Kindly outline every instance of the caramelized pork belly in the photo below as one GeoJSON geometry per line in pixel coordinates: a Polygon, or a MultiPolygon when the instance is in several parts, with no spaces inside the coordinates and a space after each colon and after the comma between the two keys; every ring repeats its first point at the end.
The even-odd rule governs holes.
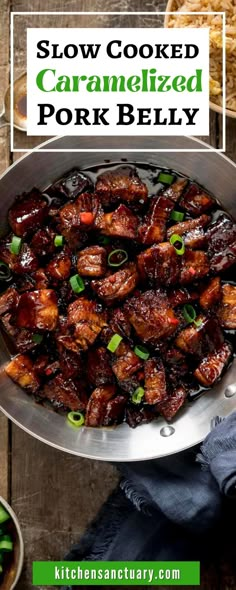
{"type": "Polygon", "coordinates": [[[81,384],[71,379],[66,380],[62,374],[58,374],[45,385],[40,393],[41,397],[45,399],[49,400],[56,409],[68,409],[72,411],[84,410],[86,405],[85,401],[86,399],[84,394],[85,393],[81,394],[82,389],[81,384]]]}
{"type": "Polygon", "coordinates": [[[138,223],[139,223],[138,219],[130,209],[124,205],[120,205],[115,211],[108,213],[104,214],[100,219],[97,226],[101,231],[104,235],[131,239],[135,239],[137,236],[138,223]]]}
{"type": "Polygon", "coordinates": [[[210,268],[212,272],[217,273],[224,271],[236,262],[236,224],[223,213],[216,221],[209,226],[207,231],[208,251],[210,262],[210,268]]]}
{"type": "Polygon", "coordinates": [[[123,337],[125,337],[129,340],[131,333],[131,327],[126,314],[124,310],[120,308],[115,308],[117,309],[111,310],[110,315],[109,326],[114,333],[117,333],[123,337]]]}
{"type": "Polygon", "coordinates": [[[154,285],[158,286],[159,285],[169,286],[178,283],[178,281],[180,270],[180,257],[176,252],[175,248],[168,242],[163,242],[163,243],[155,245],[140,254],[137,259],[138,261],[138,268],[141,276],[144,280],[147,279],[154,285]]]}
{"type": "Polygon", "coordinates": [[[168,292],[168,298],[170,305],[170,306],[177,307],[183,305],[192,301],[196,301],[199,297],[199,294],[197,290],[193,288],[189,288],[181,287],[183,288],[178,288],[170,289],[168,292]]]}
{"type": "Polygon", "coordinates": [[[99,387],[106,384],[110,384],[114,382],[114,375],[111,366],[111,359],[107,349],[102,346],[88,351],[87,366],[87,374],[89,383],[96,387],[99,387]]]}
{"type": "Polygon", "coordinates": [[[127,166],[121,166],[113,170],[109,170],[104,172],[98,176],[95,188],[96,191],[105,206],[109,206],[120,201],[120,200],[125,202],[136,209],[139,209],[147,201],[148,191],[146,186],[139,177],[135,168],[127,166]]]}
{"type": "Polygon", "coordinates": [[[171,395],[169,395],[167,399],[163,401],[156,406],[157,411],[168,421],[172,420],[179,410],[184,404],[187,396],[187,391],[184,386],[179,386],[173,391],[171,395]]]}
{"type": "Polygon", "coordinates": [[[218,309],[218,316],[220,323],[223,328],[230,329],[236,329],[236,286],[230,285],[231,284],[226,284],[222,286],[222,301],[218,309]]]}
{"type": "Polygon", "coordinates": [[[125,308],[129,321],[139,337],[143,341],[155,345],[162,339],[167,338],[174,334],[178,326],[179,322],[170,306],[167,298],[164,293],[159,290],[150,290],[129,300],[125,306],[125,308]]]}
{"type": "Polygon", "coordinates": [[[19,196],[9,210],[8,217],[9,224],[14,234],[21,237],[25,237],[29,234],[33,234],[35,230],[42,226],[48,214],[48,202],[47,200],[38,189],[34,188],[30,193],[25,193],[21,196],[19,196]]]}
{"type": "Polygon", "coordinates": [[[0,295],[0,316],[6,313],[6,312],[13,311],[15,310],[18,303],[19,297],[19,295],[17,291],[14,287],[9,287],[4,293],[0,295]]]}
{"type": "Polygon", "coordinates": [[[106,326],[106,318],[107,320],[106,312],[103,312],[101,305],[94,301],[90,301],[84,297],[79,298],[68,306],[68,326],[73,328],[73,336],[76,342],[81,349],[86,350],[93,344],[100,333],[103,326],[106,326]]]}
{"type": "Polygon", "coordinates": [[[47,265],[45,270],[48,276],[52,279],[59,280],[63,280],[68,279],[71,273],[72,262],[71,261],[71,253],[68,247],[64,247],[62,251],[52,257],[50,261],[47,265]]]}
{"type": "Polygon", "coordinates": [[[180,202],[181,207],[187,211],[190,215],[197,216],[201,215],[212,208],[215,204],[215,200],[198,185],[193,183],[190,183],[180,202]]]}
{"type": "Polygon", "coordinates": [[[106,408],[105,414],[103,420],[103,426],[108,426],[121,423],[123,421],[124,417],[125,407],[127,403],[127,397],[124,395],[117,395],[117,396],[108,401],[106,408]]]}
{"type": "Polygon", "coordinates": [[[82,192],[87,192],[93,189],[93,184],[90,178],[78,170],[74,169],[76,170],[71,170],[68,174],[53,184],[50,188],[49,192],[50,196],[53,195],[58,195],[63,197],[66,199],[70,199],[72,200],[79,196],[82,192]]]}
{"type": "Polygon", "coordinates": [[[194,375],[201,385],[205,387],[212,387],[215,383],[220,377],[224,369],[227,365],[232,355],[232,350],[229,344],[225,342],[216,352],[210,353],[205,357],[203,359],[195,371],[194,375]]]}
{"type": "Polygon", "coordinates": [[[157,358],[153,358],[146,361],[144,366],[145,380],[144,384],[145,392],[145,400],[148,404],[152,405],[162,401],[167,397],[166,388],[166,382],[165,369],[162,360],[157,358]]]}
{"type": "Polygon", "coordinates": [[[166,225],[170,217],[171,212],[174,208],[174,203],[171,199],[164,196],[152,197],[148,212],[143,222],[140,226],[138,231],[139,239],[142,244],[150,245],[164,241],[166,237],[166,225]]]}
{"type": "Polygon", "coordinates": [[[155,414],[154,408],[151,408],[147,406],[143,406],[140,408],[135,407],[130,404],[131,405],[127,406],[125,415],[125,419],[127,423],[131,428],[135,428],[140,425],[143,424],[149,423],[154,420],[157,415],[157,411],[155,414]]]}
{"type": "Polygon", "coordinates": [[[83,365],[81,357],[78,351],[69,350],[65,347],[64,347],[62,343],[58,342],[59,366],[64,378],[66,379],[78,377],[82,374],[83,370],[83,365]]]}
{"type": "Polygon", "coordinates": [[[200,315],[196,318],[197,322],[201,320],[201,324],[198,326],[192,324],[179,333],[175,341],[176,346],[187,354],[195,355],[196,357],[201,358],[206,354],[220,348],[224,341],[224,336],[218,321],[216,318],[200,315]]]}
{"type": "Polygon", "coordinates": [[[9,363],[5,370],[7,374],[13,381],[26,390],[31,393],[35,393],[40,387],[40,382],[34,370],[34,365],[30,357],[25,354],[19,354],[9,363]]]}
{"type": "Polygon", "coordinates": [[[127,343],[121,342],[118,347],[115,353],[116,359],[112,363],[112,368],[114,375],[115,373],[116,378],[120,383],[127,380],[135,373],[142,368],[143,364],[140,358],[133,351],[127,343]]]}
{"type": "MultiPolygon", "coordinates": [[[[40,289],[44,289],[48,288],[49,284],[49,279],[45,272],[46,271],[42,268],[38,268],[33,274],[34,287],[36,290],[40,289]]],[[[32,290],[32,286],[31,285],[31,289],[28,290],[32,290]]]]}
{"type": "Polygon", "coordinates": [[[216,304],[220,302],[222,296],[222,292],[221,283],[220,277],[215,277],[211,279],[207,285],[203,290],[201,293],[200,298],[200,304],[203,309],[211,311],[214,307],[216,304]]]}
{"type": "Polygon", "coordinates": [[[77,268],[79,275],[84,276],[101,277],[105,275],[106,271],[106,264],[107,254],[106,249],[97,245],[93,245],[95,246],[90,246],[78,252],[77,263],[77,268]]]}
{"type": "Polygon", "coordinates": [[[136,266],[134,263],[128,263],[127,265],[123,266],[123,268],[115,273],[103,279],[99,280],[93,280],[91,283],[92,288],[98,296],[100,298],[109,306],[120,301],[124,299],[133,292],[138,283],[139,278],[136,266]]]}
{"type": "Polygon", "coordinates": [[[53,254],[55,252],[56,248],[54,243],[55,233],[52,228],[47,227],[38,229],[31,239],[30,246],[35,254],[37,256],[42,257],[53,254]]]}
{"type": "Polygon", "coordinates": [[[167,238],[170,239],[173,234],[183,236],[185,245],[186,246],[194,249],[203,247],[206,243],[206,237],[204,232],[204,228],[211,222],[211,216],[203,215],[196,219],[190,219],[171,226],[167,231],[167,238]]]}
{"type": "Polygon", "coordinates": [[[116,389],[115,385],[104,385],[104,386],[96,388],[91,395],[88,402],[86,410],[86,417],[85,426],[102,426],[107,410],[107,405],[109,401],[114,397],[116,393],[116,389]]]}
{"type": "Polygon", "coordinates": [[[87,240],[87,232],[91,231],[99,222],[103,214],[101,203],[97,195],[86,193],[82,193],[75,201],[67,203],[65,206],[60,209],[59,214],[60,219],[58,229],[65,238],[69,246],[73,248],[75,247],[79,247],[87,240]]]}
{"type": "Polygon", "coordinates": [[[179,201],[181,196],[183,193],[188,181],[184,178],[179,178],[181,179],[176,180],[172,185],[167,188],[166,188],[160,193],[165,197],[166,197],[170,199],[175,203],[179,201]]]}
{"type": "Polygon", "coordinates": [[[16,312],[16,326],[22,328],[28,328],[32,330],[40,330],[53,331],[56,327],[58,319],[58,315],[57,297],[55,291],[48,289],[40,289],[42,290],[31,291],[23,293],[20,297],[16,312]]]}
{"type": "Polygon", "coordinates": [[[38,267],[38,260],[33,251],[26,243],[22,244],[19,254],[12,254],[10,250],[11,243],[12,239],[12,235],[10,235],[0,241],[0,260],[8,265],[11,270],[17,274],[22,274],[34,272],[38,267]]]}
{"type": "Polygon", "coordinates": [[[173,346],[166,351],[165,357],[166,373],[168,377],[168,380],[174,388],[178,385],[180,380],[188,375],[189,371],[189,367],[187,357],[179,350],[173,346]]]}
{"type": "Polygon", "coordinates": [[[184,254],[181,258],[181,268],[179,280],[179,283],[183,285],[193,282],[202,278],[208,275],[210,269],[209,265],[209,261],[207,255],[204,251],[198,250],[194,250],[186,249],[184,254]]]}

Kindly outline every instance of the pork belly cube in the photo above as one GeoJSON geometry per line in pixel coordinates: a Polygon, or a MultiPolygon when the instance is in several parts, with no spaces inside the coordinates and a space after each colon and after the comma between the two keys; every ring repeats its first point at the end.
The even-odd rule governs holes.
{"type": "Polygon", "coordinates": [[[177,307],[183,305],[192,301],[195,301],[199,299],[199,294],[197,290],[190,288],[183,287],[181,288],[177,288],[171,289],[168,293],[168,300],[170,304],[170,306],[177,307]]]}
{"type": "Polygon", "coordinates": [[[201,385],[205,387],[212,387],[221,376],[222,372],[227,365],[229,361],[232,356],[232,350],[229,344],[225,342],[217,351],[208,354],[201,362],[197,368],[194,372],[194,375],[201,385]]]}
{"type": "Polygon", "coordinates": [[[172,200],[174,203],[178,202],[187,184],[187,179],[183,178],[176,180],[172,185],[162,191],[162,195],[172,200]]]}
{"type": "Polygon", "coordinates": [[[181,262],[182,262],[179,280],[180,284],[187,284],[193,282],[202,278],[208,275],[210,269],[209,262],[207,254],[203,251],[199,250],[191,251],[193,250],[185,250],[184,254],[181,258],[181,262]]]}
{"type": "Polygon", "coordinates": [[[152,405],[162,401],[167,397],[166,388],[166,382],[165,369],[162,360],[157,358],[148,359],[145,363],[144,368],[145,380],[144,384],[145,392],[145,400],[148,404],[152,405]]]}
{"type": "Polygon", "coordinates": [[[210,268],[212,272],[217,273],[224,271],[236,262],[236,224],[224,214],[223,214],[213,223],[209,226],[207,232],[208,248],[208,252],[210,260],[210,268]]]}
{"type": "Polygon", "coordinates": [[[16,199],[16,200],[9,210],[8,217],[9,224],[14,234],[20,237],[24,237],[35,232],[35,230],[42,226],[48,214],[48,202],[47,200],[38,189],[34,188],[30,193],[24,194],[16,199]]]}
{"type": "Polygon", "coordinates": [[[60,221],[59,222],[59,230],[67,241],[70,247],[79,247],[87,240],[87,232],[94,228],[102,216],[103,212],[99,198],[95,195],[87,193],[83,193],[73,202],[68,203],[60,209],[59,214],[60,221]],[[91,214],[86,216],[85,214],[91,214]]]}
{"type": "Polygon", "coordinates": [[[179,350],[173,346],[173,347],[169,349],[166,353],[165,358],[165,362],[167,366],[167,370],[168,380],[172,385],[174,387],[178,387],[179,383],[182,378],[188,376],[189,372],[189,367],[186,356],[179,350]]]}
{"type": "Polygon", "coordinates": [[[131,334],[131,326],[129,322],[126,314],[124,310],[120,308],[118,308],[111,311],[110,316],[109,327],[111,328],[112,332],[117,333],[123,337],[129,339],[131,334]]]}
{"type": "Polygon", "coordinates": [[[217,319],[201,315],[196,318],[202,322],[199,326],[193,325],[189,326],[181,331],[178,335],[175,342],[177,347],[187,354],[195,355],[196,357],[201,358],[209,352],[219,349],[224,341],[223,333],[217,319]]]}
{"type": "Polygon", "coordinates": [[[11,253],[10,249],[12,237],[13,236],[9,235],[0,242],[0,259],[8,265],[11,270],[17,274],[22,274],[34,272],[39,266],[37,257],[35,255],[32,249],[25,243],[22,244],[21,249],[18,255],[11,253]]]}
{"type": "Polygon", "coordinates": [[[50,194],[60,194],[64,197],[72,200],[79,196],[81,193],[89,191],[93,189],[93,184],[90,178],[78,170],[74,169],[67,174],[59,180],[54,183],[50,188],[50,194]]]}
{"type": "Polygon", "coordinates": [[[23,354],[19,354],[9,363],[5,370],[7,374],[13,381],[26,390],[31,393],[35,393],[40,387],[40,382],[34,370],[34,365],[31,359],[27,355],[23,354]]]}
{"type": "Polygon", "coordinates": [[[200,303],[201,307],[205,310],[212,310],[216,304],[220,302],[222,295],[222,290],[220,277],[213,277],[206,286],[201,293],[200,298],[200,303]]]}
{"type": "Polygon", "coordinates": [[[108,401],[103,422],[103,426],[108,426],[121,423],[124,419],[125,407],[127,403],[127,397],[124,395],[118,395],[115,397],[108,401]]]}
{"type": "Polygon", "coordinates": [[[59,340],[58,344],[59,366],[61,371],[66,380],[67,379],[77,377],[82,374],[83,365],[79,351],[68,350],[59,340]]]}
{"type": "Polygon", "coordinates": [[[178,282],[180,270],[180,257],[176,252],[175,248],[168,242],[163,242],[163,243],[155,245],[143,252],[138,257],[138,269],[142,278],[147,279],[153,284],[158,286],[159,285],[169,286],[178,282]]]}
{"type": "Polygon", "coordinates": [[[30,243],[30,246],[33,250],[36,255],[40,257],[50,255],[54,253],[56,248],[54,244],[55,232],[51,228],[47,227],[43,229],[38,229],[34,235],[30,243]]]}
{"type": "Polygon", "coordinates": [[[33,274],[34,285],[36,290],[41,289],[47,289],[49,285],[49,279],[46,274],[44,269],[42,268],[38,268],[33,274]]]}
{"type": "Polygon", "coordinates": [[[4,293],[0,295],[0,316],[6,313],[6,312],[13,311],[15,310],[18,303],[19,297],[17,290],[13,287],[9,287],[4,293]]]}
{"type": "Polygon", "coordinates": [[[69,278],[71,270],[72,265],[71,258],[71,251],[66,247],[61,251],[52,257],[50,261],[47,265],[45,270],[48,275],[51,279],[60,280],[65,280],[69,278]]]}
{"type": "Polygon", "coordinates": [[[90,246],[79,252],[78,251],[77,264],[77,268],[79,275],[84,276],[101,277],[105,275],[106,271],[107,252],[105,248],[95,245],[94,246],[90,246]]]}
{"type": "Polygon", "coordinates": [[[189,213],[194,216],[198,216],[210,210],[216,203],[213,197],[212,197],[202,189],[198,184],[190,183],[187,189],[180,202],[181,207],[189,213]]]}
{"type": "Polygon", "coordinates": [[[114,382],[114,374],[113,374],[110,362],[110,355],[105,347],[100,347],[95,349],[91,349],[88,351],[87,368],[87,374],[89,382],[95,387],[99,387],[106,384],[110,384],[114,382]]]}
{"type": "Polygon", "coordinates": [[[166,224],[170,217],[171,212],[174,208],[174,203],[171,199],[164,196],[158,196],[152,198],[149,210],[144,220],[144,222],[139,228],[138,232],[140,241],[144,244],[151,245],[155,243],[162,242],[166,239],[166,224]]]}
{"type": "Polygon", "coordinates": [[[130,405],[126,409],[125,415],[125,419],[129,427],[133,428],[133,429],[142,424],[150,423],[152,421],[156,418],[156,414],[155,413],[152,409],[145,406],[138,408],[130,405]]]}
{"type": "Polygon", "coordinates": [[[19,301],[16,311],[16,325],[20,328],[28,328],[32,330],[39,330],[50,331],[55,330],[58,320],[58,315],[57,297],[55,291],[48,289],[42,289],[33,291],[26,292],[21,295],[19,301]]]}
{"type": "Polygon", "coordinates": [[[62,374],[58,374],[46,384],[40,394],[43,399],[49,400],[56,409],[68,409],[72,411],[79,411],[84,410],[86,405],[84,395],[81,394],[81,384],[77,383],[71,379],[66,380],[62,374]]]}
{"type": "Polygon", "coordinates": [[[236,286],[230,285],[231,284],[226,284],[222,286],[222,301],[218,310],[218,316],[220,323],[223,328],[230,329],[236,329],[236,286]]]}
{"type": "Polygon", "coordinates": [[[95,188],[96,192],[101,198],[102,202],[105,206],[109,206],[121,200],[133,206],[137,209],[147,201],[148,191],[147,186],[140,179],[135,168],[127,166],[121,166],[115,169],[106,171],[98,176],[95,188]]]}
{"type": "Polygon", "coordinates": [[[85,350],[93,344],[103,327],[107,325],[107,318],[106,313],[102,311],[102,306],[94,301],[90,301],[84,297],[79,298],[68,306],[68,326],[74,328],[74,338],[79,347],[85,350]]]}
{"type": "Polygon", "coordinates": [[[91,283],[92,288],[101,299],[109,306],[122,300],[132,293],[138,283],[139,278],[137,270],[135,263],[129,263],[120,270],[109,276],[103,279],[99,280],[93,280],[91,283]]]}
{"type": "Polygon", "coordinates": [[[98,223],[97,227],[100,229],[103,234],[110,236],[134,239],[137,237],[138,219],[129,208],[122,204],[114,211],[103,215],[98,223]]]}
{"type": "Polygon", "coordinates": [[[142,368],[143,364],[140,358],[133,351],[127,343],[121,342],[115,353],[117,358],[112,364],[112,369],[118,381],[121,382],[125,381],[131,377],[135,373],[142,368]]]}
{"type": "Polygon", "coordinates": [[[104,386],[96,388],[91,395],[88,402],[86,412],[86,416],[85,425],[94,427],[98,426],[102,426],[106,414],[107,406],[108,402],[115,396],[116,391],[116,387],[113,385],[104,385],[104,386]]]}
{"type": "Polygon", "coordinates": [[[204,247],[207,241],[204,229],[211,221],[211,217],[207,215],[202,215],[196,219],[190,219],[171,226],[167,231],[167,238],[170,239],[173,234],[177,234],[184,237],[185,246],[189,247],[194,249],[204,247]]]}
{"type": "Polygon", "coordinates": [[[182,386],[178,386],[174,391],[166,400],[160,403],[156,407],[160,413],[167,421],[171,421],[180,409],[184,404],[187,397],[187,390],[182,386]]]}
{"type": "Polygon", "coordinates": [[[163,297],[162,293],[159,291],[150,290],[136,297],[134,297],[126,304],[125,308],[129,321],[139,337],[143,341],[155,345],[159,343],[163,338],[165,339],[173,335],[178,326],[179,322],[170,306],[169,305],[167,297],[163,297]]]}

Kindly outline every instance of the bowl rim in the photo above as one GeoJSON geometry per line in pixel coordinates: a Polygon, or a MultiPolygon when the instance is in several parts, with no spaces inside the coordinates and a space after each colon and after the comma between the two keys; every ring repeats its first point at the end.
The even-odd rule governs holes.
{"type": "Polygon", "coordinates": [[[18,582],[20,578],[22,572],[24,560],[24,543],[20,525],[17,517],[14,511],[7,501],[1,496],[0,497],[0,505],[1,505],[6,509],[10,516],[14,524],[17,534],[19,542],[19,556],[15,577],[11,587],[11,590],[13,590],[18,582]]]}
{"type": "MultiPolygon", "coordinates": [[[[176,0],[168,0],[167,3],[166,8],[164,12],[164,27],[167,28],[168,26],[168,22],[170,18],[169,14],[166,13],[171,12],[172,12],[172,8],[175,1],[176,0]]],[[[222,115],[223,117],[223,107],[220,106],[210,100],[209,103],[210,109],[217,113],[222,115]]],[[[236,120],[236,111],[234,111],[226,107],[225,111],[227,116],[231,118],[235,118],[236,120]]],[[[177,12],[176,10],[173,12],[177,12]]]]}

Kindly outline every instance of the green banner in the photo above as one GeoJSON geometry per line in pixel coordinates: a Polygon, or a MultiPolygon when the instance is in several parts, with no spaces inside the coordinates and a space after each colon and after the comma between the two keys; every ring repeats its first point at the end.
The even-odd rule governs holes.
{"type": "Polygon", "coordinates": [[[124,585],[167,586],[179,586],[200,585],[200,562],[109,562],[46,562],[42,561],[33,563],[33,586],[54,586],[73,585],[104,586],[109,585],[120,586],[124,585]]]}

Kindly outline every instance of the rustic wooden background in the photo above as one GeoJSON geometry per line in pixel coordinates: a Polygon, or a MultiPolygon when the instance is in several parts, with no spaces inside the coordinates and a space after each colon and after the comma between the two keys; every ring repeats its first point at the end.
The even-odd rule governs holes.
{"type": "MultiPolygon", "coordinates": [[[[23,575],[17,590],[28,590],[32,588],[31,579],[31,565],[33,559],[60,559],[73,542],[77,541],[87,525],[116,484],[118,477],[115,469],[108,464],[77,458],[55,450],[30,437],[0,415],[0,494],[10,502],[18,515],[24,535],[26,555],[23,575]]],[[[18,0],[0,0],[0,101],[9,82],[9,27],[10,11],[82,11],[139,11],[164,10],[166,1],[130,0],[84,0],[18,0]]],[[[221,554],[210,565],[202,569],[201,590],[236,590],[235,553],[235,534],[232,541],[225,543],[220,540],[221,554]]],[[[46,16],[37,17],[37,25],[34,18],[19,16],[17,22],[17,31],[15,53],[15,76],[25,71],[25,30],[27,26],[52,26],[46,16]]],[[[9,128],[2,128],[0,132],[0,173],[21,155],[20,149],[36,145],[33,137],[30,141],[21,132],[15,132],[14,145],[20,151],[11,155],[9,148],[9,128]]],[[[227,120],[227,154],[236,161],[236,121],[227,120]]],[[[221,118],[212,112],[211,117],[211,140],[213,145],[219,146],[221,139],[221,118]]],[[[71,18],[57,16],[57,26],[71,26],[71,18]]],[[[120,26],[120,15],[110,18],[109,26],[120,26]]],[[[142,23],[150,24],[150,17],[142,18],[142,23]]],[[[73,27],[82,22],[78,18],[73,21],[73,27]]],[[[135,16],[136,26],[140,24],[140,18],[135,16]]],[[[86,21],[92,26],[92,16],[86,21]]]]}

